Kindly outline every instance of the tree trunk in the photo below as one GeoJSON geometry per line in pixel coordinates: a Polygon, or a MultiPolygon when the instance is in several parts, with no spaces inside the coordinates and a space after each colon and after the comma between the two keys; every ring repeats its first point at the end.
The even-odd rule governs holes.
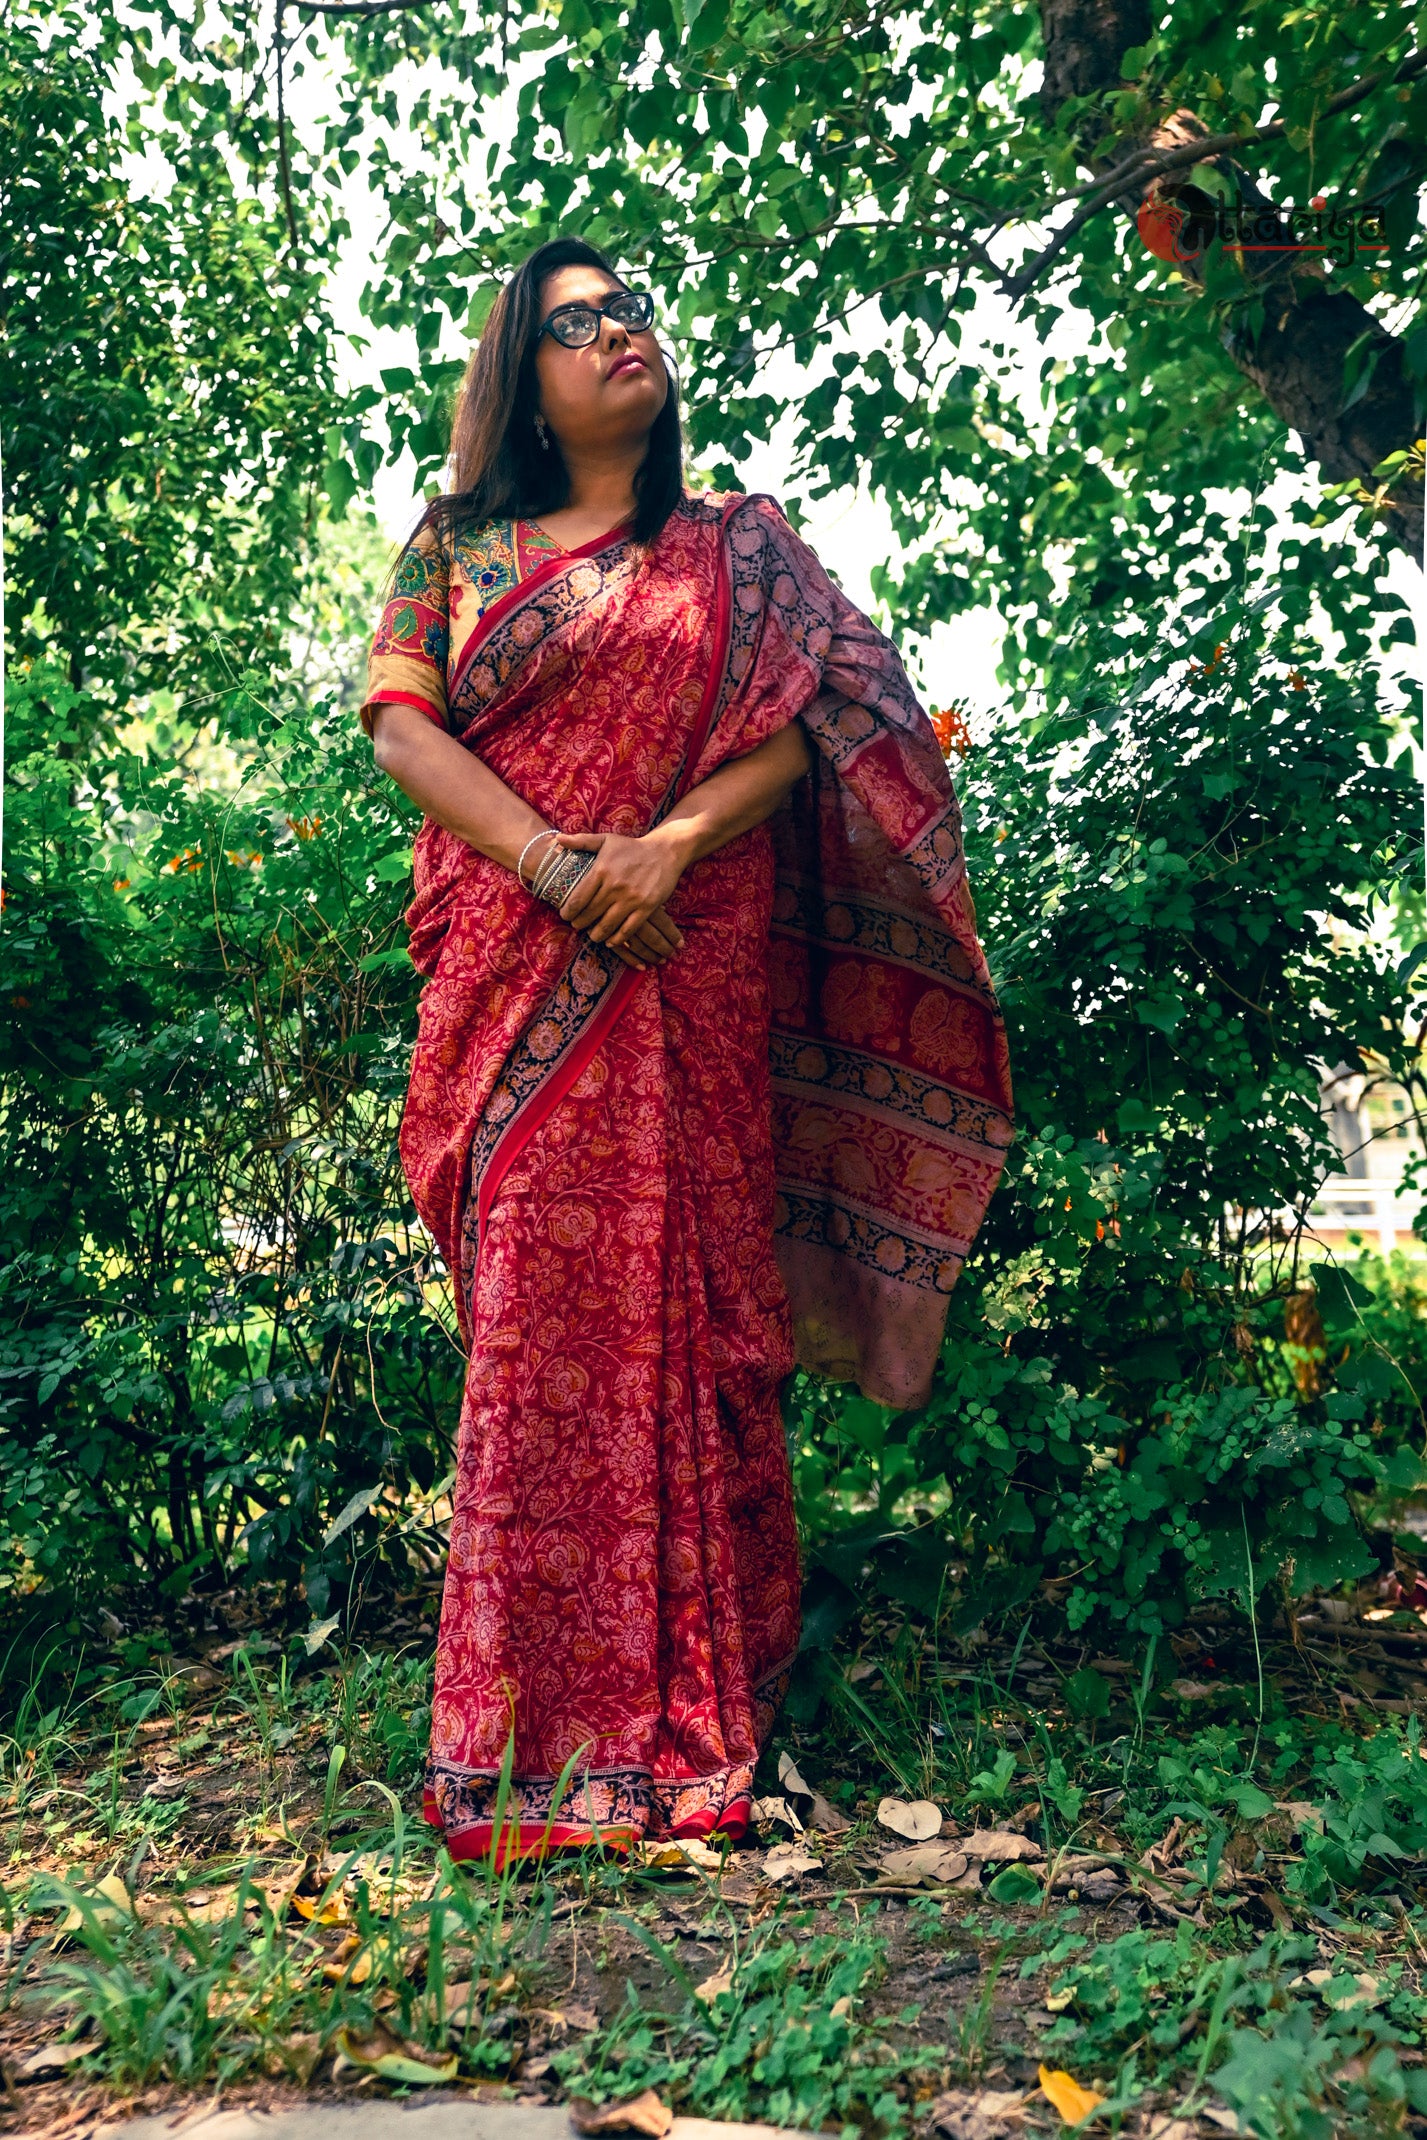
{"type": "MultiPolygon", "coordinates": [[[[1226,351],[1331,482],[1356,478],[1371,488],[1372,470],[1392,452],[1412,446],[1419,427],[1413,384],[1406,374],[1402,346],[1354,296],[1332,287],[1310,255],[1264,254],[1259,268],[1243,255],[1245,276],[1262,305],[1262,323],[1232,317],[1221,336],[1226,351]],[[1355,399],[1344,374],[1349,353],[1357,347],[1353,382],[1371,365],[1365,388],[1355,399]]],[[[1151,29],[1147,0],[1041,0],[1045,73],[1040,102],[1050,120],[1071,96],[1090,96],[1120,86],[1123,54],[1146,41],[1151,29]]],[[[1144,138],[1122,137],[1086,146],[1093,166],[1106,169],[1141,145],[1176,146],[1206,132],[1195,114],[1177,111],[1144,138]]],[[[1384,523],[1420,566],[1423,558],[1423,497],[1420,483],[1409,479],[1384,503],[1384,523]]],[[[1221,159],[1247,206],[1267,205],[1249,173],[1221,159]]],[[[1192,168],[1161,188],[1165,198],[1181,198],[1193,186],[1192,168]]],[[[1134,216],[1144,193],[1131,193],[1119,205],[1134,216]]],[[[1192,261],[1181,268],[1190,280],[1198,279],[1192,261]]]]}

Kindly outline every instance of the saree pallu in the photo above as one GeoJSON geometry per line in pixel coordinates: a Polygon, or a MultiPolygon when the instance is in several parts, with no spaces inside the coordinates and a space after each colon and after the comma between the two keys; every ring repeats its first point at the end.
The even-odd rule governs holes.
{"type": "Polygon", "coordinates": [[[800,1570],[779,1390],[797,1361],[899,1407],[927,1396],[950,1291],[995,1183],[1011,1128],[1004,1036],[974,927],[947,767],[893,648],[842,596],[769,499],[687,499],[647,550],[618,531],[581,551],[534,558],[462,632],[437,690],[411,657],[433,648],[463,572],[436,573],[429,548],[408,567],[421,598],[379,636],[369,695],[419,702],[549,821],[565,829],[642,833],[708,774],[801,717],[815,746],[815,768],[776,817],[689,868],[668,905],[685,945],[665,966],[636,973],[565,925],[502,868],[430,822],[418,837],[410,948],[427,979],[402,1134],[402,1155],[417,1207],[452,1272],[468,1361],[433,1707],[426,1810],[458,1857],[743,1828],[754,1774],[798,1646],[800,1570]],[[503,1755],[513,1766],[503,1835],[493,1828],[503,1755]]]}

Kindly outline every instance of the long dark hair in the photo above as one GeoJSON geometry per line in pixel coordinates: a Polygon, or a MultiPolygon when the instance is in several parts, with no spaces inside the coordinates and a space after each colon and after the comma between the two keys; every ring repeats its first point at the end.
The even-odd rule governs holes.
{"type": "MultiPolygon", "coordinates": [[[[568,502],[569,474],[554,433],[542,449],[533,426],[538,404],[535,361],[543,282],[557,270],[572,265],[595,266],[620,284],[624,280],[599,250],[577,238],[559,238],[539,246],[501,289],[466,371],[455,408],[450,455],[452,490],[431,502],[421,522],[442,535],[497,517],[537,518],[568,502]]],[[[671,375],[664,405],[651,430],[646,457],[634,479],[636,505],[633,538],[647,544],[658,535],[683,495],[683,449],[676,380],[671,375]]]]}

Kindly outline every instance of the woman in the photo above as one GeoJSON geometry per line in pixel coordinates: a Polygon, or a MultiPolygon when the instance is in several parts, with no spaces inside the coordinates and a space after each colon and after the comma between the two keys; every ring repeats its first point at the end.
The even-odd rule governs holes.
{"type": "Polygon", "coordinates": [[[799,1567],[779,1390],[797,1361],[896,1407],[926,1399],[951,1287],[994,1185],[1011,1125],[1004,1037],[975,930],[946,765],[892,646],[846,601],[768,498],[697,498],[684,492],[677,396],[652,328],[652,306],[582,242],[542,246],[501,292],[466,378],[453,431],[451,493],[435,502],[401,561],[375,643],[364,715],[381,765],[427,814],[416,848],[411,956],[427,976],[401,1146],[416,1206],[450,1267],[469,1355],[434,1698],[426,1810],[457,1858],[745,1830],[755,1767],[799,1644],[799,1567]],[[505,1830],[494,1833],[502,1759],[514,1736],[505,1830]]]}

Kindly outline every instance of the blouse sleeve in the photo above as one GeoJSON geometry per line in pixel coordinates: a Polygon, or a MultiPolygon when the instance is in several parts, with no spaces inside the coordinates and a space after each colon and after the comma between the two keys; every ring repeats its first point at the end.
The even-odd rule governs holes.
{"type": "Polygon", "coordinates": [[[449,563],[443,547],[432,529],[422,529],[399,557],[390,598],[385,607],[369,653],[367,693],[361,709],[362,724],[370,735],[374,705],[393,702],[412,705],[442,727],[448,726],[446,689],[449,640],[449,563]]]}

